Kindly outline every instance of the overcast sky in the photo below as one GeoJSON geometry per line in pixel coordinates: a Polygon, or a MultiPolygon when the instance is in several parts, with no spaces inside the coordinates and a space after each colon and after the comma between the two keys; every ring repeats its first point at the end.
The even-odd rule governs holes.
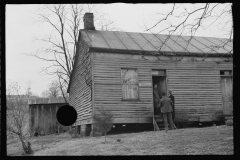
{"type": "MultiPolygon", "coordinates": [[[[50,64],[33,57],[25,55],[36,52],[41,47],[41,43],[35,40],[38,37],[42,37],[48,34],[51,29],[47,26],[43,24],[38,22],[35,14],[34,13],[39,5],[6,5],[6,52],[6,81],[17,82],[21,87],[23,92],[30,81],[32,92],[37,94],[40,96],[43,90],[47,89],[47,85],[52,81],[52,77],[45,75],[45,73],[40,73],[43,67],[50,64]]],[[[98,9],[105,13],[108,17],[114,21],[116,27],[123,31],[128,32],[144,32],[145,26],[150,27],[155,24],[159,17],[157,13],[170,11],[172,8],[172,4],[122,4],[117,3],[111,4],[103,5],[98,9]]],[[[226,38],[230,38],[219,29],[219,25],[215,25],[210,27],[205,30],[197,32],[196,36],[219,37],[226,38]]],[[[191,5],[183,5],[187,7],[191,7],[191,5]]],[[[228,5],[230,4],[224,4],[223,7],[228,5]]],[[[156,30],[152,30],[157,32],[158,27],[156,30]]]]}

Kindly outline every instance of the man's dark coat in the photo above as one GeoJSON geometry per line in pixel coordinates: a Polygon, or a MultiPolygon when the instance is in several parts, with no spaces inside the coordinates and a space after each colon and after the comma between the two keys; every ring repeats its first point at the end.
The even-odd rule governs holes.
{"type": "Polygon", "coordinates": [[[175,116],[175,99],[173,95],[171,94],[169,97],[173,103],[172,109],[173,109],[172,117],[174,120],[175,116]]]}
{"type": "Polygon", "coordinates": [[[161,113],[168,113],[173,111],[172,108],[173,103],[170,98],[166,97],[163,97],[160,101],[160,105],[161,113]]]}

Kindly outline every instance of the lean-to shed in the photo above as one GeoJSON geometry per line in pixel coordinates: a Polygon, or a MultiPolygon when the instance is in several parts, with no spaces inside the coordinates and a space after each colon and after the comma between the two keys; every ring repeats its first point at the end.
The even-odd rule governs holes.
{"type": "MultiPolygon", "coordinates": [[[[30,134],[31,136],[36,135],[45,135],[64,132],[68,131],[69,127],[61,125],[58,121],[56,115],[58,110],[61,106],[68,105],[63,97],[52,97],[50,98],[34,98],[28,99],[29,109],[29,128],[30,134]]],[[[68,97],[66,97],[67,102],[68,101],[68,97]]]]}
{"type": "Polygon", "coordinates": [[[60,133],[68,131],[69,127],[61,125],[57,120],[56,114],[58,109],[62,106],[67,105],[69,105],[66,103],[42,103],[38,104],[30,104],[29,107],[29,112],[30,116],[29,121],[29,127],[30,135],[32,136],[36,134],[39,135],[46,135],[51,134],[60,133]]]}
{"type": "Polygon", "coordinates": [[[223,113],[226,116],[231,116],[233,111],[232,88],[233,62],[232,64],[233,44],[228,39],[208,37],[195,37],[171,35],[125,32],[95,30],[92,13],[86,13],[84,17],[84,29],[80,30],[76,56],[68,90],[70,95],[69,104],[76,108],[78,115],[76,125],[81,127],[83,131],[91,127],[93,114],[97,114],[101,109],[110,109],[114,116],[114,123],[152,123],[154,114],[153,103],[153,82],[158,85],[159,94],[171,89],[175,98],[175,108],[176,114],[186,114],[191,116],[190,120],[197,121],[213,121],[218,120],[216,115],[223,113]]]}

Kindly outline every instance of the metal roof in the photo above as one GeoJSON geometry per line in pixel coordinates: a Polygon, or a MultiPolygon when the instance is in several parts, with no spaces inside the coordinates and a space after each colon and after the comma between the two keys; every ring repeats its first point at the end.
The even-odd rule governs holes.
{"type": "Polygon", "coordinates": [[[81,34],[85,40],[89,45],[89,47],[93,48],[102,49],[118,50],[141,51],[156,52],[189,53],[218,54],[233,54],[233,43],[228,41],[230,39],[221,38],[205,37],[189,36],[167,35],[159,34],[139,33],[129,32],[109,31],[87,30],[81,30],[81,34]]]}

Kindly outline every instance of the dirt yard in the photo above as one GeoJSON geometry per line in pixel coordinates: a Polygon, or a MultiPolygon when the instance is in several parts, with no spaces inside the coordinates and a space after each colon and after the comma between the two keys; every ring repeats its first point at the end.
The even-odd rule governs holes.
{"type": "MultiPolygon", "coordinates": [[[[32,146],[34,152],[33,156],[44,155],[117,155],[207,155],[211,154],[216,155],[233,155],[233,127],[231,126],[221,125],[223,126],[216,126],[200,128],[193,128],[173,130],[167,132],[163,131],[153,132],[153,131],[134,133],[111,135],[107,136],[107,144],[104,143],[104,136],[100,137],[91,137],[71,138],[69,134],[65,133],[58,135],[54,135],[35,137],[31,138],[32,146]]],[[[21,151],[19,148],[20,144],[15,142],[8,142],[7,149],[9,156],[14,156],[21,155],[21,151]]]]}

